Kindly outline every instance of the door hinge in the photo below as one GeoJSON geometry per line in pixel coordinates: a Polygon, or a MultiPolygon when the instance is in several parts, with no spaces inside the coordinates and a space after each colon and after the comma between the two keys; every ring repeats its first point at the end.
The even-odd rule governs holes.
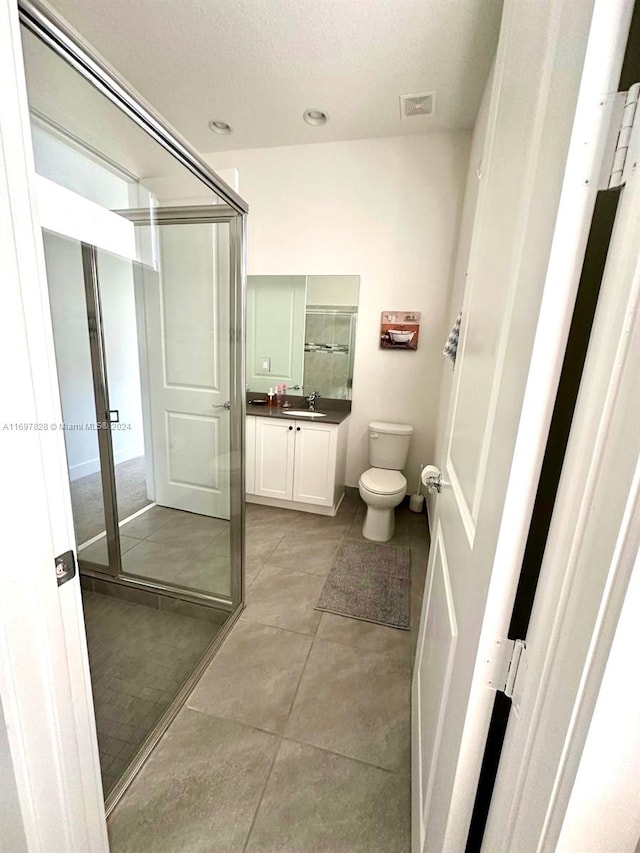
{"type": "Polygon", "coordinates": [[[487,686],[493,690],[505,693],[508,698],[512,698],[514,693],[514,687],[526,645],[524,640],[498,639],[492,652],[486,663],[490,668],[487,682],[487,686]]]}
{"type": "Polygon", "coordinates": [[[611,124],[604,160],[603,174],[599,183],[599,189],[613,189],[624,185],[637,167],[640,153],[640,110],[638,104],[640,93],[640,83],[634,83],[627,92],[618,93],[615,98],[611,124]]]}

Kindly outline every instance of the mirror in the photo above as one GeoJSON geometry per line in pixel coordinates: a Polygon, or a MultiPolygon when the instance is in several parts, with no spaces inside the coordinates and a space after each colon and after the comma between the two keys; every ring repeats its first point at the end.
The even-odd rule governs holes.
{"type": "Polygon", "coordinates": [[[247,329],[246,380],[247,390],[265,393],[279,384],[286,384],[290,393],[307,394],[317,390],[325,398],[352,399],[353,369],[360,276],[351,275],[321,275],[271,276],[247,276],[247,329]]]}

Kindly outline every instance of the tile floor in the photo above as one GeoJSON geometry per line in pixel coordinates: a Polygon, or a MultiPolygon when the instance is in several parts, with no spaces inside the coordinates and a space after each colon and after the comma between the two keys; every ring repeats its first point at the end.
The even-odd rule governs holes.
{"type": "MultiPolygon", "coordinates": [[[[196,591],[212,592],[222,595],[230,595],[229,522],[223,520],[158,506],[154,506],[120,528],[123,573],[159,581],[196,591]]],[[[106,540],[102,539],[80,550],[79,558],[108,566],[106,540]]]]}
{"type": "Polygon", "coordinates": [[[85,590],[82,594],[104,791],[107,795],[146,737],[172,701],[199,659],[218,633],[220,627],[207,621],[158,610],[85,590]]]}
{"type": "Polygon", "coordinates": [[[343,502],[336,519],[249,504],[247,530],[247,606],[187,702],[111,816],[109,830],[112,853],[167,853],[284,851],[288,853],[406,853],[410,850],[410,678],[428,550],[427,517],[399,509],[394,543],[412,548],[412,631],[406,632],[317,611],[313,607],[341,538],[359,537],[365,507],[353,493],[343,502]]]}

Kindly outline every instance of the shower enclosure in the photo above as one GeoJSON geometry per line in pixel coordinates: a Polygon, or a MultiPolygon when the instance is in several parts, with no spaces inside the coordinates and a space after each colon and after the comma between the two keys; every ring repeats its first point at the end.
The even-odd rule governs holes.
{"type": "Polygon", "coordinates": [[[108,808],[113,805],[175,713],[242,606],[243,594],[243,310],[246,203],[41,4],[20,0],[20,11],[37,180],[35,189],[42,230],[63,422],[49,427],[64,431],[104,784],[108,808]]]}

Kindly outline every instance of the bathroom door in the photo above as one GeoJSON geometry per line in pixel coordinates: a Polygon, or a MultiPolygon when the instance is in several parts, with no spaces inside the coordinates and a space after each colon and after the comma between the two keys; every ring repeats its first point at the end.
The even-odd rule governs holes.
{"type": "MultiPolygon", "coordinates": [[[[465,850],[494,696],[492,689],[499,638],[506,638],[553,403],[596,190],[584,188],[584,138],[597,139],[601,129],[594,110],[572,136],[587,40],[590,36],[592,3],[506,1],[491,88],[483,144],[472,152],[468,188],[478,185],[475,211],[464,211],[472,222],[466,249],[459,247],[460,278],[465,278],[461,335],[451,391],[447,427],[438,464],[444,481],[432,515],[432,542],[413,680],[412,846],[415,853],[465,850]]],[[[614,53],[614,41],[604,44],[590,69],[606,67],[614,53]]],[[[594,85],[580,94],[585,103],[598,103],[594,85]]]]}

